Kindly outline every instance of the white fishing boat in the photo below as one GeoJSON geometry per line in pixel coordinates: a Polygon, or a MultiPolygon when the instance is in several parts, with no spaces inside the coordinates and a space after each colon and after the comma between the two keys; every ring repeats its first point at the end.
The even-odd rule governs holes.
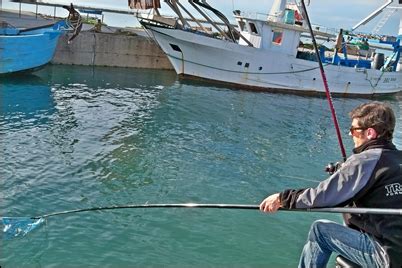
{"type": "MultiPolygon", "coordinates": [[[[168,57],[177,74],[207,79],[231,84],[244,88],[267,91],[298,92],[305,94],[325,92],[316,56],[313,50],[301,46],[301,41],[308,31],[305,16],[298,1],[275,0],[269,14],[261,18],[244,14],[239,11],[233,12],[238,26],[232,26],[223,14],[209,5],[206,1],[192,0],[187,1],[205,20],[196,19],[178,0],[166,0],[165,2],[177,15],[177,19],[160,16],[158,11],[151,17],[140,19],[141,24],[154,38],[168,57]],[[206,11],[215,14],[223,23],[217,23],[212,21],[206,11]],[[182,12],[187,14],[191,19],[186,19],[182,12]],[[211,29],[216,30],[217,34],[212,33],[211,29]]],[[[402,91],[402,61],[400,61],[400,39],[378,41],[390,47],[391,53],[386,59],[382,53],[373,53],[365,47],[365,53],[347,54],[352,51],[341,31],[337,34],[314,31],[315,35],[334,40],[334,49],[330,51],[321,50],[320,54],[331,93],[339,95],[373,95],[392,94],[402,91]]],[[[399,5],[390,0],[378,10],[381,10],[399,5]]],[[[378,14],[372,14],[370,18],[378,14]]]]}

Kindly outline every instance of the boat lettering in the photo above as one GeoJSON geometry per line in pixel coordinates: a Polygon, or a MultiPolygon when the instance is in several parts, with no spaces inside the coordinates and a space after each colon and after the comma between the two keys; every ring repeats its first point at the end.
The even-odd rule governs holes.
{"type": "Polygon", "coordinates": [[[394,77],[392,78],[384,78],[383,83],[391,83],[396,81],[398,80],[394,77]]]}

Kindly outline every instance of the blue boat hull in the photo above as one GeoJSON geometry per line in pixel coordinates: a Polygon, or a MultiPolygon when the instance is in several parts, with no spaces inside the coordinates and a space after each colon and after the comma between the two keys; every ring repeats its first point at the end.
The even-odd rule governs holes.
{"type": "Polygon", "coordinates": [[[4,74],[35,69],[48,63],[53,58],[59,37],[65,32],[61,30],[56,30],[51,26],[49,27],[30,31],[20,32],[13,34],[6,34],[0,35],[0,74],[4,74]]]}

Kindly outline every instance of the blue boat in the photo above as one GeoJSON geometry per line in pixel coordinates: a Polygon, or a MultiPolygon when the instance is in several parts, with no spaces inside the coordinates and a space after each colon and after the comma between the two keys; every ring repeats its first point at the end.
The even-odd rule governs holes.
{"type": "Polygon", "coordinates": [[[20,71],[33,70],[46,64],[53,58],[59,37],[65,32],[56,24],[45,28],[35,29],[30,29],[29,31],[25,31],[14,28],[7,27],[0,30],[0,74],[12,73],[20,71]]]}
{"type": "Polygon", "coordinates": [[[31,71],[46,65],[53,58],[59,38],[63,34],[70,30],[74,30],[74,34],[69,40],[69,42],[78,35],[82,25],[80,15],[72,6],[66,7],[70,12],[69,17],[65,20],[60,21],[53,24],[27,29],[18,29],[3,23],[6,26],[0,27],[0,75],[23,71],[31,71]]]}

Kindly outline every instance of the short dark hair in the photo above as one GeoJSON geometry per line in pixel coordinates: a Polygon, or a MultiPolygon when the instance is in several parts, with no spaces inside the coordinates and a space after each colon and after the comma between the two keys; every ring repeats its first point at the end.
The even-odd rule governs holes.
{"type": "Polygon", "coordinates": [[[359,127],[366,128],[371,128],[375,129],[379,137],[391,141],[393,137],[393,133],[395,128],[395,115],[391,107],[384,103],[376,101],[372,102],[366,103],[360,105],[354,109],[349,113],[350,118],[358,120],[359,127]]]}

